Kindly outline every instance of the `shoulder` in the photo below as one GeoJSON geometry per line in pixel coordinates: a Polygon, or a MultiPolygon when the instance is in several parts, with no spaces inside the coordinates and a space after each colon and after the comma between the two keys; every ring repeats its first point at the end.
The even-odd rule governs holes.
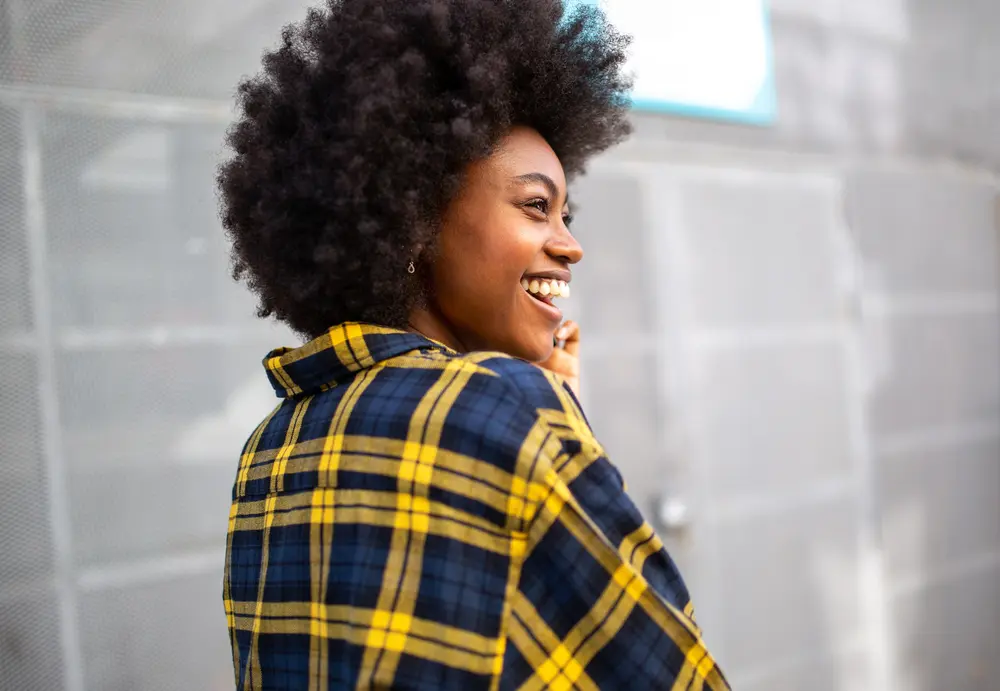
{"type": "MultiPolygon", "coordinates": [[[[406,355],[387,362],[382,372],[390,378],[382,388],[393,400],[379,406],[379,417],[384,419],[390,406],[399,418],[398,429],[411,437],[417,429],[424,461],[433,465],[437,471],[431,475],[431,483],[438,482],[443,498],[461,495],[464,508],[481,505],[490,507],[486,513],[513,530],[523,530],[534,502],[527,488],[540,485],[558,458],[567,455],[566,438],[549,424],[561,402],[554,385],[537,366],[499,353],[457,353],[441,350],[406,355]]],[[[363,414],[365,405],[362,397],[353,405],[354,414],[363,414]]]]}
{"type": "Polygon", "coordinates": [[[484,380],[483,385],[497,395],[513,400],[547,425],[562,439],[574,438],[579,441],[591,441],[596,444],[589,424],[578,401],[570,389],[559,376],[533,364],[503,353],[486,351],[454,356],[473,368],[484,380]]]}
{"type": "Polygon", "coordinates": [[[527,404],[539,409],[557,409],[563,406],[559,395],[563,385],[552,374],[535,365],[520,359],[498,352],[479,352],[459,356],[464,360],[491,376],[499,387],[504,387],[527,404]]]}
{"type": "Polygon", "coordinates": [[[500,352],[481,351],[464,354],[450,354],[452,362],[460,362],[465,369],[482,380],[477,385],[493,394],[518,401],[523,406],[545,419],[552,419],[553,413],[583,418],[582,410],[573,393],[558,375],[528,362],[500,352]]]}
{"type": "Polygon", "coordinates": [[[404,387],[413,401],[435,399],[435,415],[443,426],[444,433],[480,440],[491,446],[503,441],[518,446],[538,428],[550,433],[561,442],[571,442],[574,447],[584,444],[598,446],[581,408],[571,391],[558,376],[533,364],[503,353],[483,351],[461,354],[441,349],[406,355],[387,363],[388,367],[417,385],[391,386],[397,396],[404,387]]]}
{"type": "Polygon", "coordinates": [[[434,398],[437,413],[446,413],[448,423],[471,426],[473,431],[484,428],[486,420],[509,421],[515,417],[523,424],[550,417],[549,411],[561,411],[565,405],[564,397],[571,395],[553,375],[530,363],[499,352],[475,352],[462,354],[442,348],[404,354],[385,362],[381,372],[376,378],[391,383],[391,394],[398,396],[405,392],[415,405],[418,399],[428,404],[434,398]]]}
{"type": "Polygon", "coordinates": [[[450,372],[456,379],[485,393],[519,401],[527,407],[535,409],[561,409],[564,405],[563,394],[572,395],[557,376],[533,364],[500,352],[483,351],[461,354],[441,349],[411,352],[394,358],[386,363],[391,370],[424,369],[429,370],[428,380],[437,381],[443,372],[450,372]]]}

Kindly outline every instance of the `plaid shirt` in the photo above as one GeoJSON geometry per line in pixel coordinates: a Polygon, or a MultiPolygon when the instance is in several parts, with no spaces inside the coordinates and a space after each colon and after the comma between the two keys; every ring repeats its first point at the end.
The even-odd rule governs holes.
{"type": "Polygon", "coordinates": [[[417,334],[348,322],[296,350],[277,349],[264,360],[268,375],[282,402],[258,427],[243,449],[230,513],[224,595],[238,690],[399,689],[729,689],[702,642],[684,585],[664,546],[627,497],[619,473],[607,459],[570,390],[541,368],[498,353],[458,354],[417,334]]]}

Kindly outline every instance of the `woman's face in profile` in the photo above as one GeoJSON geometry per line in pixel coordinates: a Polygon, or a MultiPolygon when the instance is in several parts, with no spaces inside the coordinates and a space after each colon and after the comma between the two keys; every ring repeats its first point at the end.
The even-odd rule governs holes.
{"type": "Polygon", "coordinates": [[[536,363],[546,359],[552,351],[554,333],[564,319],[559,306],[571,281],[571,266],[582,259],[582,248],[570,232],[566,179],[561,163],[550,146],[535,130],[515,127],[490,157],[471,165],[461,190],[444,215],[436,260],[433,267],[430,312],[443,322],[450,336],[466,350],[498,350],[536,363]]]}

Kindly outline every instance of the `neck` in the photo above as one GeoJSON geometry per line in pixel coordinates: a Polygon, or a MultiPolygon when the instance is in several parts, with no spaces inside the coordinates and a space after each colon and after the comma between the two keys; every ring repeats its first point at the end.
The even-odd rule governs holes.
{"type": "Polygon", "coordinates": [[[469,351],[442,314],[432,306],[422,306],[413,309],[409,316],[408,325],[408,330],[440,343],[460,353],[464,353],[469,351]]]}

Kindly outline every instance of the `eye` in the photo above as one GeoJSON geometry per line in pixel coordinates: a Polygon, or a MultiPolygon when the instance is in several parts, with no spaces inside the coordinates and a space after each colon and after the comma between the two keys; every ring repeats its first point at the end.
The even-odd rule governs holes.
{"type": "Polygon", "coordinates": [[[568,228],[574,223],[575,217],[571,214],[565,214],[562,216],[564,225],[568,228]]]}
{"type": "Polygon", "coordinates": [[[526,207],[532,208],[537,210],[543,214],[548,214],[549,204],[547,200],[542,198],[538,198],[530,201],[525,204],[526,207]]]}

